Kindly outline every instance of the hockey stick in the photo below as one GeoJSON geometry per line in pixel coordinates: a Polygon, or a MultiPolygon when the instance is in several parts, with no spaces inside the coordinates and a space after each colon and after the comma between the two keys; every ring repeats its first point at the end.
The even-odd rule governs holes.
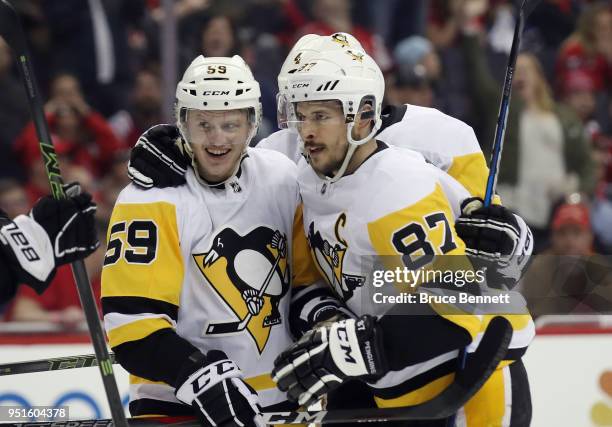
{"type": "MultiPolygon", "coordinates": [[[[495,317],[489,324],[476,351],[469,355],[464,369],[456,374],[453,383],[438,395],[429,401],[414,406],[394,408],[371,408],[346,410],[264,413],[263,417],[266,424],[345,423],[352,423],[415,420],[428,420],[448,418],[454,414],[476,393],[495,370],[506,354],[511,337],[512,330],[508,321],[501,317],[495,317]]],[[[93,425],[100,427],[110,425],[111,420],[89,420],[85,421],[56,422],[52,427],[89,427],[93,425]]],[[[166,425],[162,420],[148,419],[130,420],[130,425],[145,427],[155,427],[166,425]]],[[[24,423],[16,425],[23,427],[50,426],[52,423],[24,423]]],[[[188,420],[188,422],[175,424],[176,426],[195,427],[197,423],[188,420]]]]}
{"type": "MultiPolygon", "coordinates": [[[[25,88],[28,102],[38,137],[53,197],[57,199],[65,198],[61,174],[45,117],[33,69],[26,44],[25,38],[18,14],[8,0],[0,0],[0,34],[11,48],[16,59],[25,88]]],[[[98,361],[103,382],[115,426],[125,427],[127,423],[114,375],[96,305],[83,260],[79,260],[72,263],[73,273],[82,307],[85,315],[96,356],[98,361]]]]}
{"type": "Polygon", "coordinates": [[[527,0],[522,0],[519,10],[506,70],[502,94],[490,161],[484,201],[484,207],[490,206],[493,197],[495,193],[503,145],[511,96],[512,84],[515,71],[515,67],[522,37],[523,29],[526,17],[530,14],[539,2],[539,0],[531,0],[527,11],[525,7],[528,2],[527,0]]]}
{"type": "MultiPolygon", "coordinates": [[[[209,324],[206,331],[206,335],[212,335],[232,333],[244,330],[252,317],[252,313],[249,311],[245,317],[238,321],[209,324]]],[[[261,298],[265,292],[279,263],[281,256],[280,251],[279,251],[272,266],[262,284],[258,293],[258,297],[261,298]]]]}
{"type": "MultiPolygon", "coordinates": [[[[70,356],[55,358],[30,361],[9,363],[0,365],[0,376],[4,376],[31,373],[80,368],[92,367],[99,366],[95,354],[87,354],[85,355],[70,356]]],[[[109,359],[112,364],[118,363],[115,359],[114,353],[109,353],[109,359]]]]}

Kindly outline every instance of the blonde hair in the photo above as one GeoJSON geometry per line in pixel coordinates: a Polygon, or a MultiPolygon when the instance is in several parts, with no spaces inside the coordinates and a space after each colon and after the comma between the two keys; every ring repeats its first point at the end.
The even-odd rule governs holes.
{"type": "Polygon", "coordinates": [[[601,2],[587,6],[580,15],[577,22],[576,29],[562,45],[562,49],[568,44],[574,42],[579,42],[584,48],[588,55],[594,55],[596,52],[595,41],[595,22],[597,17],[602,13],[611,12],[610,6],[605,3],[601,2]]]}
{"type": "Polygon", "coordinates": [[[534,98],[536,106],[539,110],[546,112],[553,112],[555,104],[551,88],[546,79],[540,62],[534,54],[523,52],[518,55],[529,61],[533,68],[535,76],[534,93],[534,98]]]}

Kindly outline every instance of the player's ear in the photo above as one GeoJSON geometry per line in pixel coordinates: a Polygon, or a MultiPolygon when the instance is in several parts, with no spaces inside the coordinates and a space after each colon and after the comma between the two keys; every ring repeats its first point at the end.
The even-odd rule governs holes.
{"type": "Polygon", "coordinates": [[[355,117],[355,129],[359,136],[359,138],[363,138],[369,134],[374,124],[374,110],[371,104],[367,103],[364,103],[355,117]]]}

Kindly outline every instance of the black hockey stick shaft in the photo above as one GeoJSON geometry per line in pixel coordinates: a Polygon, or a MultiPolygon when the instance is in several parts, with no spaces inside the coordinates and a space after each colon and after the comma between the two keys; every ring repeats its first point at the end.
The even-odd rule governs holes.
{"type": "Polygon", "coordinates": [[[484,202],[484,206],[490,206],[495,193],[501,158],[511,96],[513,78],[515,73],[516,62],[520,46],[525,21],[526,17],[533,11],[539,0],[522,0],[519,10],[506,70],[496,127],[489,166],[489,173],[486,186],[484,202]]]}
{"type": "MultiPolygon", "coordinates": [[[[65,198],[62,179],[56,155],[45,118],[43,107],[30,59],[22,26],[19,17],[14,8],[8,0],[0,0],[0,34],[11,48],[17,63],[25,88],[28,102],[38,137],[53,197],[57,199],[65,198]]],[[[79,260],[72,263],[72,268],[80,300],[82,305],[102,377],[112,416],[116,426],[125,427],[127,423],[114,375],[96,305],[83,260],[79,260]]]]}
{"type": "MultiPolygon", "coordinates": [[[[87,354],[83,355],[69,356],[56,358],[10,363],[0,365],[0,376],[4,376],[31,373],[44,372],[69,369],[92,367],[99,366],[95,354],[87,354]]],[[[109,353],[111,363],[117,363],[113,353],[109,353]]]]}
{"type": "MultiPolygon", "coordinates": [[[[490,323],[476,351],[469,355],[465,368],[456,374],[454,382],[441,393],[430,401],[417,405],[408,407],[376,409],[372,408],[347,410],[263,413],[265,424],[297,424],[318,423],[325,424],[374,422],[412,420],[428,420],[448,418],[457,412],[482,386],[499,365],[506,353],[511,339],[512,330],[508,321],[501,317],[495,317],[490,323]]],[[[101,427],[110,425],[111,420],[87,420],[66,422],[66,427],[101,427]]],[[[130,420],[130,425],[145,427],[158,427],[166,424],[160,420],[152,419],[130,420]]],[[[50,426],[50,423],[21,423],[20,427],[50,426]]],[[[193,427],[199,425],[193,421],[172,424],[176,426],[193,427]]],[[[62,427],[63,423],[56,423],[53,427],[62,427]]]]}

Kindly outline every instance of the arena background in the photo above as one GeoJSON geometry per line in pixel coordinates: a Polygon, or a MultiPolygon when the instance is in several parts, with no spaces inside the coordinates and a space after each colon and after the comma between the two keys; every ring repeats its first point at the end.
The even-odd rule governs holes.
{"type": "MultiPolygon", "coordinates": [[[[487,158],[493,138],[504,73],[515,24],[515,4],[506,0],[103,0],[14,0],[24,24],[39,85],[45,100],[45,109],[66,182],[77,180],[95,196],[99,231],[102,242],[117,193],[128,183],[126,167],[130,149],[140,134],[153,124],[172,121],[174,90],[183,69],[200,52],[208,56],[240,55],[248,62],[261,85],[264,120],[256,140],[276,130],[276,75],[293,42],[303,34],[353,33],[384,70],[387,86],[385,103],[407,103],[436,108],[468,123],[475,131],[487,158]]],[[[525,357],[534,399],[534,426],[612,426],[612,321],[609,316],[612,288],[609,257],[612,248],[612,5],[610,1],[542,0],[526,23],[516,74],[498,188],[505,204],[522,215],[534,231],[537,254],[590,257],[604,271],[597,284],[608,304],[604,309],[589,302],[589,279],[572,275],[572,290],[565,290],[563,306],[545,307],[550,314],[537,317],[538,336],[525,357]],[[570,217],[575,219],[571,233],[566,226],[570,217]]],[[[91,352],[70,269],[61,268],[48,292],[40,297],[24,286],[13,304],[1,308],[0,363],[91,352]]],[[[49,190],[24,91],[7,45],[0,37],[0,207],[12,217],[28,212],[34,201],[49,190]]],[[[51,405],[70,401],[72,416],[83,418],[109,416],[96,369],[0,377],[0,405],[51,405]]],[[[98,291],[104,245],[85,261],[91,282],[98,291]]],[[[523,291],[554,289],[553,283],[523,281],[523,291]]],[[[127,378],[120,372],[120,387],[125,396],[127,378]]]]}

